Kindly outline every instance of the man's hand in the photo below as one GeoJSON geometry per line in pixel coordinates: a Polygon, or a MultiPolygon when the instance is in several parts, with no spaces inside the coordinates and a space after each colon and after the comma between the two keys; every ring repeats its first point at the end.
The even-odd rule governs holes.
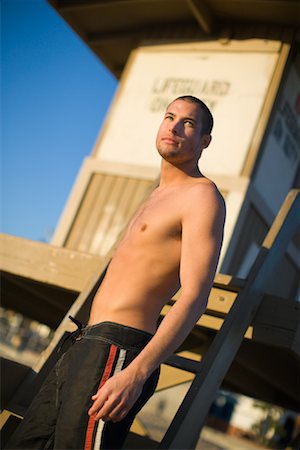
{"type": "Polygon", "coordinates": [[[123,419],[127,414],[141,394],[144,383],[144,380],[137,380],[125,367],[125,369],[109,378],[105,383],[92,398],[94,402],[88,413],[90,416],[94,416],[95,420],[100,420],[117,422],[123,419]]]}

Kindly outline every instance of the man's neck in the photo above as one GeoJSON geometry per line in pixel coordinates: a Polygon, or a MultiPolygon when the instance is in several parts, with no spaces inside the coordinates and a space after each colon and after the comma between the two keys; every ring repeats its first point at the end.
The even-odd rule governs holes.
{"type": "Polygon", "coordinates": [[[175,166],[168,162],[162,159],[161,169],[160,182],[159,187],[169,187],[180,184],[184,184],[196,178],[204,178],[198,167],[198,165],[193,167],[179,167],[175,166]]]}

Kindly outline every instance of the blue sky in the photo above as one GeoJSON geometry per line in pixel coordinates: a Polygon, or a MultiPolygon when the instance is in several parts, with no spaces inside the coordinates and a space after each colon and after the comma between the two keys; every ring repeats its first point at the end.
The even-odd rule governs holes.
{"type": "Polygon", "coordinates": [[[2,131],[1,154],[1,232],[35,240],[49,241],[58,221],[84,157],[90,154],[117,86],[117,81],[84,43],[45,0],[1,0],[1,64],[2,68],[1,81],[1,127],[2,131]]]}

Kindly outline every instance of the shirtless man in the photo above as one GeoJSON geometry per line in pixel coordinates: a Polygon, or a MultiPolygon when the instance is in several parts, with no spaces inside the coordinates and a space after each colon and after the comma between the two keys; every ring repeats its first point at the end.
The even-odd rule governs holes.
{"type": "MultiPolygon", "coordinates": [[[[113,443],[101,435],[97,428],[110,429],[105,435],[122,435],[122,424],[132,415],[126,426],[125,437],[136,413],[154,391],[153,386],[144,391],[149,379],[155,377],[154,386],[157,381],[157,371],[161,363],[177,349],[187,336],[205,310],[216,269],[222,242],[225,208],[223,199],[213,182],[203,176],[198,167],[198,161],[202,152],[210,143],[213,120],[208,108],[199,100],[190,96],[176,98],[168,107],[158,132],[156,142],[157,149],[162,158],[160,183],[134,216],[110,264],[105,277],[93,301],[87,332],[86,345],[91,345],[92,338],[105,341],[111,346],[96,384],[87,380],[93,385],[87,409],[89,420],[84,440],[84,449],[97,448],[119,448],[124,438],[113,443]],[[112,370],[105,376],[113,345],[118,346],[114,339],[115,334],[123,334],[124,330],[136,336],[139,332],[144,340],[142,345],[120,370],[112,370]],[[157,322],[162,308],[181,287],[181,295],[157,328],[157,322]],[[104,338],[96,335],[101,327],[105,329],[104,338]],[[136,406],[141,396],[145,398],[136,406]]],[[[85,360],[93,351],[86,347],[77,364],[91,367],[97,363],[85,360]]],[[[83,448],[78,439],[76,444],[64,444],[66,448],[83,448]]],[[[84,381],[81,373],[81,388],[77,381],[76,396],[80,395],[84,381]]],[[[63,414],[66,410],[62,405],[60,415],[71,417],[71,412],[63,414]]],[[[74,403],[72,395],[68,391],[68,404],[74,403]]],[[[53,448],[62,448],[62,441],[57,441],[53,448]]],[[[120,368],[119,360],[113,363],[120,368]]],[[[132,343],[130,334],[128,350],[132,343]]],[[[65,436],[68,431],[60,431],[65,436]]]]}

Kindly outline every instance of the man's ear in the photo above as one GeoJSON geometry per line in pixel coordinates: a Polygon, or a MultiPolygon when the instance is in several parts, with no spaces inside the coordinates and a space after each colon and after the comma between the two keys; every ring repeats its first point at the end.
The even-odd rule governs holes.
{"type": "Polygon", "coordinates": [[[207,134],[206,134],[202,136],[201,141],[201,148],[204,149],[208,147],[212,139],[212,136],[207,134]]]}

